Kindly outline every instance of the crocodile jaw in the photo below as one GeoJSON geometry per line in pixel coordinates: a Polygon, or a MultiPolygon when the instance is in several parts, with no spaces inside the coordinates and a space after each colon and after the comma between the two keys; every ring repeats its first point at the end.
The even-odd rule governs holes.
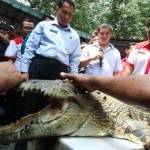
{"type": "MultiPolygon", "coordinates": [[[[72,90],[73,89],[72,84],[70,84],[68,89],[68,83],[62,82],[60,88],[55,87],[57,88],[57,91],[53,87],[52,89],[54,90],[50,90],[52,88],[47,85],[46,81],[42,81],[43,85],[39,85],[38,81],[30,81],[22,84],[20,87],[22,96],[26,93],[40,93],[44,96],[42,98],[47,97],[49,102],[49,105],[44,108],[36,113],[30,114],[22,118],[15,123],[9,124],[11,125],[4,126],[0,128],[0,137],[4,137],[0,139],[1,142],[3,140],[4,143],[22,140],[27,140],[50,136],[65,135],[69,134],[76,131],[79,127],[85,121],[88,116],[87,110],[83,109],[83,111],[78,104],[78,102],[73,102],[74,96],[75,96],[74,91],[70,91],[70,89],[72,90]],[[65,84],[67,84],[66,88],[65,84]]],[[[54,82],[52,81],[48,81],[52,83],[54,82]]]]}

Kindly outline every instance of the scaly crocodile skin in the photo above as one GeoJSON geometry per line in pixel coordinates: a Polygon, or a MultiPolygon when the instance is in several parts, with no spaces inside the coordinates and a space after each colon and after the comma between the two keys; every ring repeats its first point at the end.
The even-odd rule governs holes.
{"type": "Polygon", "coordinates": [[[52,81],[48,80],[31,80],[21,84],[17,91],[22,95],[30,93],[37,93],[42,95],[43,99],[48,101],[49,105],[44,108],[36,113],[30,114],[22,118],[18,121],[7,126],[0,127],[0,141],[5,143],[10,142],[21,140],[27,140],[44,137],[55,136],[80,136],[84,137],[88,136],[92,137],[111,136],[117,138],[126,139],[134,142],[140,145],[144,145],[148,149],[150,145],[150,109],[144,109],[141,107],[131,106],[119,101],[116,99],[103,93],[97,92],[90,94],[79,88],[74,86],[73,84],[68,81],[56,80],[52,81]]]}

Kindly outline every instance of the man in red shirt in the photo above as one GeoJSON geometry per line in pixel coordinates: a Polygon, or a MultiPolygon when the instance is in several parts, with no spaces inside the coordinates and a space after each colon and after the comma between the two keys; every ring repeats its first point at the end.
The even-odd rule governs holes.
{"type": "Polygon", "coordinates": [[[138,43],[133,49],[129,56],[127,60],[126,67],[124,72],[124,76],[132,74],[134,75],[138,74],[136,75],[146,74],[150,74],[150,22],[147,27],[147,40],[143,42],[138,43]]]}
{"type": "Polygon", "coordinates": [[[22,35],[10,41],[10,43],[6,50],[5,55],[7,57],[12,61],[13,61],[18,71],[20,71],[20,67],[21,51],[22,45],[25,39],[27,34],[32,31],[32,30],[34,27],[34,22],[30,19],[24,19],[22,22],[22,35]]]}

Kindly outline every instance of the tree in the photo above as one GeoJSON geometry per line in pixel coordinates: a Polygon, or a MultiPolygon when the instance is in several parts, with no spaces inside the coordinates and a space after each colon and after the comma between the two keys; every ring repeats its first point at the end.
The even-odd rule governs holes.
{"type": "MultiPolygon", "coordinates": [[[[102,0],[75,0],[76,8],[76,12],[74,18],[72,22],[72,26],[77,29],[89,33],[87,34],[92,34],[98,25],[102,23],[108,23],[112,25],[114,29],[114,38],[136,39],[144,39],[145,37],[145,29],[146,25],[150,18],[150,13],[149,15],[150,10],[149,3],[150,5],[150,0],[106,0],[108,1],[102,0]]],[[[55,10],[54,8],[56,0],[26,0],[29,1],[32,7],[37,8],[41,11],[46,13],[47,14],[54,14],[55,10]]]]}

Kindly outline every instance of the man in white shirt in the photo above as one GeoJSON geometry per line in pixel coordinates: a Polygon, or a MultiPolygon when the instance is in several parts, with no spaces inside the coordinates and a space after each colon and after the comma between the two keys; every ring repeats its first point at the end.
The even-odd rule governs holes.
{"type": "Polygon", "coordinates": [[[97,34],[98,38],[98,41],[85,47],[82,51],[80,63],[80,67],[85,67],[85,74],[91,75],[95,75],[100,76],[98,75],[110,76],[117,75],[122,71],[122,67],[120,53],[113,45],[109,42],[112,35],[112,27],[108,24],[103,24],[99,26],[97,34]]]}
{"type": "Polygon", "coordinates": [[[60,78],[60,72],[62,71],[66,72],[77,73],[78,71],[78,67],[80,59],[80,40],[78,35],[76,31],[70,27],[69,23],[71,22],[74,11],[74,3],[70,0],[63,0],[57,3],[57,16],[55,20],[51,21],[43,21],[38,24],[33,31],[30,36],[27,42],[25,52],[22,59],[21,68],[21,72],[28,73],[29,73],[29,78],[32,79],[56,79],[60,78]]]}

